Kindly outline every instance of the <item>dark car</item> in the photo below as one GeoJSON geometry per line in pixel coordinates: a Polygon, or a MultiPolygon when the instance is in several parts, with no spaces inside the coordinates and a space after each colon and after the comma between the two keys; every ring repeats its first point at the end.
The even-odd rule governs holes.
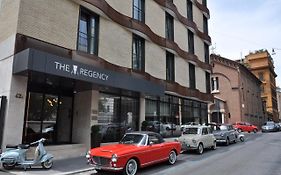
{"type": "Polygon", "coordinates": [[[213,133],[216,138],[216,142],[219,143],[224,143],[225,145],[229,145],[231,143],[236,143],[237,139],[237,136],[236,131],[233,127],[232,125],[228,124],[220,124],[222,125],[218,125],[214,127],[215,126],[211,127],[214,129],[213,133]]]}
{"type": "Polygon", "coordinates": [[[275,132],[280,130],[276,123],[272,121],[269,121],[265,123],[264,124],[261,128],[262,128],[262,132],[275,132]]]}

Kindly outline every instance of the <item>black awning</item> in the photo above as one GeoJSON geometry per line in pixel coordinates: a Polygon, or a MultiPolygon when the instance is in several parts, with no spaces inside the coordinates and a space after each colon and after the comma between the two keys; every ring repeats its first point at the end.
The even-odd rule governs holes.
{"type": "Polygon", "coordinates": [[[154,83],[147,80],[142,79],[131,76],[124,73],[116,72],[81,63],[73,60],[61,57],[51,54],[34,49],[27,49],[16,54],[14,58],[13,69],[13,73],[22,75],[28,71],[34,71],[67,78],[84,81],[95,84],[102,85],[140,92],[143,93],[153,95],[160,96],[164,95],[164,86],[159,84],[154,83]]]}

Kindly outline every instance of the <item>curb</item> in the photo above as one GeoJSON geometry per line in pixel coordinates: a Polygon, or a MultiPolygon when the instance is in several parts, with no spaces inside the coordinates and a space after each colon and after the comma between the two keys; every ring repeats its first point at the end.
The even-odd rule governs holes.
{"type": "Polygon", "coordinates": [[[73,171],[61,173],[55,174],[58,175],[69,175],[81,173],[91,171],[95,171],[92,173],[96,173],[95,168],[86,168],[88,169],[84,169],[73,171]]]}

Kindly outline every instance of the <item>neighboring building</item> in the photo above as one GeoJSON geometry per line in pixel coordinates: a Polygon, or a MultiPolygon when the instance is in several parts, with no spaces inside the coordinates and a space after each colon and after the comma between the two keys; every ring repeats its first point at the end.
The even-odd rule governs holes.
{"type": "MultiPolygon", "coordinates": [[[[49,144],[58,144],[81,143],[89,147],[91,142],[91,135],[101,134],[103,142],[115,142],[127,131],[140,130],[143,121],[157,122],[168,127],[189,122],[196,122],[205,123],[207,119],[207,104],[212,101],[213,97],[210,93],[210,80],[211,66],[209,62],[209,46],[212,40],[208,35],[208,27],[209,11],[206,5],[206,0],[178,0],[174,1],[146,0],[63,0],[56,1],[37,0],[0,0],[0,11],[0,96],[7,96],[7,106],[5,114],[0,120],[4,124],[1,141],[2,145],[30,142],[43,136],[48,138],[49,144]]],[[[173,130],[169,130],[169,136],[173,136],[173,130]]]]}
{"type": "Polygon", "coordinates": [[[208,112],[208,120],[209,122],[222,123],[227,123],[230,121],[228,120],[230,113],[226,101],[215,96],[214,97],[214,103],[210,103],[208,106],[209,111],[208,112]]]}
{"type": "Polygon", "coordinates": [[[260,93],[261,95],[260,89],[261,81],[254,76],[246,67],[239,63],[235,61],[230,60],[217,55],[211,54],[211,60],[213,67],[213,73],[211,77],[212,81],[212,92],[218,104],[213,106],[210,110],[210,116],[211,122],[218,122],[233,123],[242,121],[251,123],[256,125],[261,126],[265,120],[265,113],[263,109],[262,98],[261,100],[260,93]],[[224,110],[220,110],[218,114],[217,109],[224,107],[224,110]],[[214,107],[218,105],[222,107],[214,107]]]}
{"type": "Polygon", "coordinates": [[[279,87],[276,88],[277,96],[278,110],[279,118],[279,122],[281,122],[281,88],[279,87]]]}
{"type": "Polygon", "coordinates": [[[266,104],[266,109],[268,113],[269,119],[269,120],[273,120],[277,122],[279,119],[278,113],[278,109],[276,93],[276,83],[275,79],[277,75],[274,70],[274,64],[273,60],[271,56],[268,52],[267,50],[260,50],[253,53],[251,53],[245,57],[244,62],[245,64],[252,73],[258,78],[262,81],[261,92],[262,92],[261,96],[264,102],[265,100],[266,104]]]}

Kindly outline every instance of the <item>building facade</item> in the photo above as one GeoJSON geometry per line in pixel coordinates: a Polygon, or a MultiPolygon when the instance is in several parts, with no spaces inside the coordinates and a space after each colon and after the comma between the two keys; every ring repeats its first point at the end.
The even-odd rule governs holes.
{"type": "Polygon", "coordinates": [[[218,104],[214,104],[216,106],[220,105],[220,107],[212,107],[210,111],[210,116],[211,122],[227,123],[244,122],[248,122],[255,125],[260,126],[263,124],[266,119],[265,114],[265,110],[263,110],[263,106],[260,89],[261,81],[244,66],[238,62],[227,59],[217,55],[211,54],[211,60],[213,67],[213,73],[211,78],[212,84],[212,92],[218,104]],[[224,109],[219,111],[216,109],[224,109]]]}
{"type": "Polygon", "coordinates": [[[277,75],[274,70],[274,64],[273,60],[271,56],[267,50],[259,50],[246,56],[244,60],[245,65],[247,66],[254,75],[262,81],[261,92],[262,92],[261,96],[264,102],[265,100],[266,104],[266,109],[268,113],[269,118],[267,119],[276,121],[277,122],[279,121],[278,110],[277,98],[276,91],[276,83],[275,79],[277,75]]]}
{"type": "Polygon", "coordinates": [[[279,118],[279,122],[281,122],[281,91],[280,87],[277,87],[276,90],[277,96],[278,110],[279,118]]]}
{"type": "Polygon", "coordinates": [[[0,76],[2,80],[0,87],[0,95],[7,99],[5,114],[1,119],[3,126],[1,145],[31,142],[43,136],[48,138],[48,144],[55,144],[82,143],[89,147],[93,141],[98,140],[102,142],[115,142],[126,132],[134,130],[146,129],[153,129],[168,137],[173,135],[180,124],[190,122],[198,122],[203,123],[207,121],[207,104],[212,101],[213,97],[210,93],[210,80],[211,66],[209,62],[209,47],[211,40],[208,34],[208,27],[209,11],[204,0],[179,0],[175,1],[167,0],[129,0],[125,1],[105,0],[64,0],[56,1],[34,0],[2,0],[0,6],[0,76]]]}

